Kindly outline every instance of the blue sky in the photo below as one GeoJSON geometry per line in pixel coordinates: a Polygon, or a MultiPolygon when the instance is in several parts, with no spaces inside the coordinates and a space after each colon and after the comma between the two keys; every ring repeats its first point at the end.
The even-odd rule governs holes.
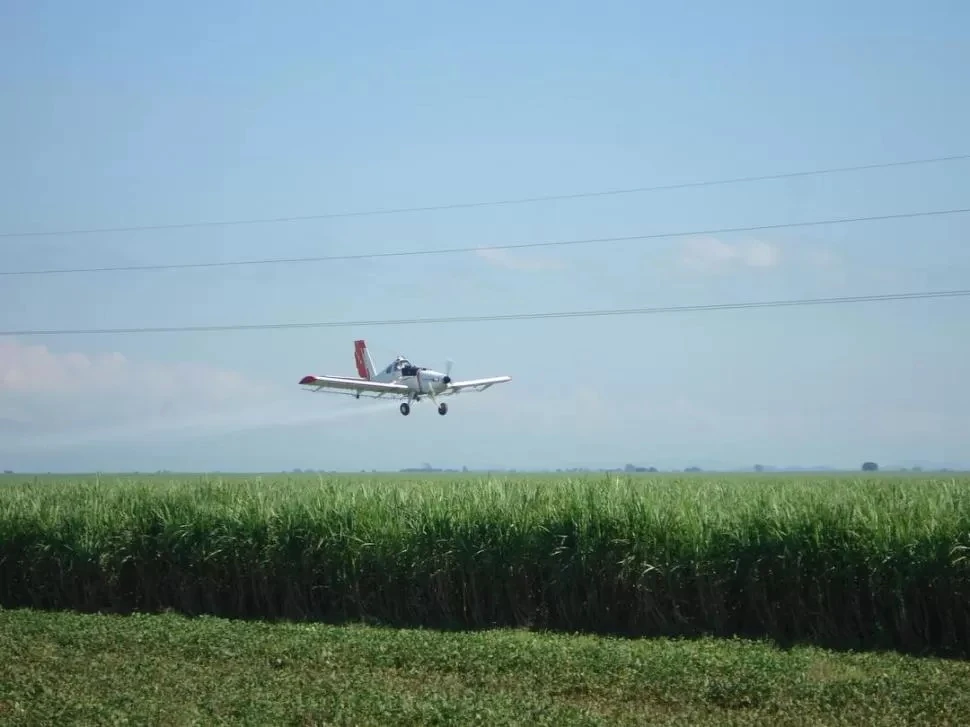
{"type": "MultiPolygon", "coordinates": [[[[359,7],[217,2],[140,8],[127,4],[7,3],[0,12],[0,144],[0,233],[273,217],[467,202],[675,183],[967,153],[970,8],[961,2],[815,3],[798,8],[772,3],[496,3],[489,5],[371,3],[359,7]]],[[[229,332],[0,338],[0,466],[20,470],[395,468],[431,463],[443,467],[708,466],[947,463],[970,464],[969,300],[955,299],[606,318],[229,332]],[[406,420],[395,406],[306,394],[295,385],[305,373],[352,374],[355,337],[365,337],[379,365],[400,352],[431,367],[453,358],[456,377],[510,374],[512,384],[454,399],[447,418],[420,404],[406,420]]],[[[516,251],[268,266],[1,278],[0,330],[356,320],[690,304],[965,288],[970,278],[969,214],[950,216],[516,251]]],[[[0,238],[0,270],[307,256],[661,233],[962,207],[970,205],[970,161],[795,179],[484,208],[219,227],[0,238]]]]}

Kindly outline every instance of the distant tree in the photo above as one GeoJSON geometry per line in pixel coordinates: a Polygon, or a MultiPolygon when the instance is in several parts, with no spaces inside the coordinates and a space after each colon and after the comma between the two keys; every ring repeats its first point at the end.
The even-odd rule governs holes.
{"type": "Polygon", "coordinates": [[[863,463],[862,468],[863,471],[878,471],[878,464],[874,462],[868,461],[863,463]]]}
{"type": "Polygon", "coordinates": [[[763,472],[764,470],[764,466],[760,464],[756,464],[754,467],[755,471],[759,472],[763,472]]]}

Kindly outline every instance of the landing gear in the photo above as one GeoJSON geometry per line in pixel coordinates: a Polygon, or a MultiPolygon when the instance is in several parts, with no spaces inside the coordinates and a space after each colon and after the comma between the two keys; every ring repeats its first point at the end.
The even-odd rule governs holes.
{"type": "MultiPolygon", "coordinates": [[[[401,403],[399,408],[402,415],[407,416],[410,414],[410,403],[406,401],[401,403]]],[[[448,404],[443,402],[437,405],[438,414],[442,416],[446,415],[448,411],[448,404]]],[[[419,400],[416,396],[413,400],[417,401],[419,400]]]]}

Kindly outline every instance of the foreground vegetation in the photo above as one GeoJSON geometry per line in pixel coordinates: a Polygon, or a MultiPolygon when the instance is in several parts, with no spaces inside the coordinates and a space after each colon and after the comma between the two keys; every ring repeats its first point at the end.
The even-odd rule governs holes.
{"type": "Polygon", "coordinates": [[[838,647],[886,647],[968,655],[970,646],[970,477],[640,476],[633,477],[464,479],[451,475],[422,482],[409,478],[285,477],[163,480],[7,480],[0,488],[0,606],[117,611],[177,611],[243,617],[345,620],[455,628],[523,626],[643,635],[766,635],[784,642],[807,641],[838,647]]]}
{"type": "Polygon", "coordinates": [[[0,723],[5,725],[128,724],[151,725],[430,725],[434,724],[625,725],[661,724],[697,727],[743,725],[965,725],[970,709],[970,663],[886,654],[838,654],[802,646],[786,652],[764,643],[724,640],[630,640],[506,631],[459,633],[236,621],[163,615],[127,617],[0,610],[0,723]]]}

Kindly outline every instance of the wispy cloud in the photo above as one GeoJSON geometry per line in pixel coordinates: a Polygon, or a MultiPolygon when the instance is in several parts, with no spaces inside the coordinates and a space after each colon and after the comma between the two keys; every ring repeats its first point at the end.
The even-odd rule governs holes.
{"type": "Polygon", "coordinates": [[[0,393],[10,392],[19,393],[95,394],[146,388],[160,395],[189,395],[206,399],[219,399],[252,391],[254,384],[236,372],[200,364],[179,362],[163,363],[148,361],[134,362],[117,352],[95,355],[78,352],[55,353],[45,346],[23,344],[16,341],[0,341],[0,393]]]}
{"type": "Polygon", "coordinates": [[[271,387],[251,379],[239,372],[203,364],[184,362],[133,361],[118,352],[95,355],[75,351],[56,352],[43,345],[29,345],[13,340],[0,341],[0,418],[6,420],[8,429],[37,433],[83,429],[109,424],[149,429],[157,421],[236,411],[241,408],[272,400],[271,387]]]}
{"type": "Polygon", "coordinates": [[[772,269],[781,264],[781,255],[778,247],[770,243],[758,240],[735,243],[729,243],[714,237],[699,237],[685,240],[680,247],[680,263],[692,270],[709,273],[720,273],[739,268],[772,269]]]}
{"type": "Polygon", "coordinates": [[[485,248],[479,248],[474,252],[478,257],[491,265],[505,269],[525,271],[552,270],[558,270],[564,267],[561,261],[549,258],[526,257],[512,253],[505,249],[485,248]]]}

